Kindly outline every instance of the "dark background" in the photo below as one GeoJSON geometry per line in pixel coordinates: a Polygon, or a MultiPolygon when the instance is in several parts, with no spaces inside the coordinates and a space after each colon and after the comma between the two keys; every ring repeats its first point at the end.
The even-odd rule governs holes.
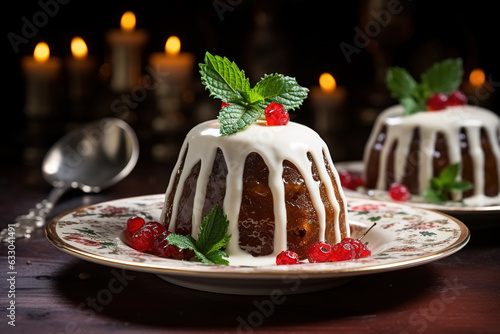
{"type": "MultiPolygon", "coordinates": [[[[149,34],[149,41],[143,51],[144,66],[150,53],[162,51],[167,37],[171,35],[178,35],[182,42],[182,50],[194,53],[197,62],[201,62],[206,51],[227,57],[246,70],[253,85],[262,74],[251,70],[256,63],[268,72],[278,72],[295,77],[302,86],[311,87],[317,84],[318,76],[325,71],[332,73],[339,84],[348,90],[348,98],[343,111],[346,121],[337,143],[345,148],[336,160],[359,160],[375,114],[384,108],[396,102],[389,97],[382,80],[375,74],[384,72],[386,67],[396,65],[406,67],[416,76],[436,61],[449,57],[462,57],[467,75],[474,67],[483,68],[493,87],[499,79],[499,50],[497,46],[498,16],[492,1],[398,1],[403,12],[390,16],[390,23],[382,27],[373,39],[348,61],[339,46],[343,42],[354,46],[356,27],[364,32],[367,22],[374,22],[370,10],[380,13],[388,8],[387,1],[307,1],[303,0],[283,1],[222,0],[218,1],[122,1],[118,2],[73,0],[63,4],[58,3],[57,13],[25,44],[19,45],[19,52],[15,52],[7,37],[9,33],[21,34],[24,16],[31,22],[34,15],[43,9],[38,1],[10,1],[4,5],[3,34],[4,74],[3,119],[3,139],[0,146],[3,164],[29,163],[23,159],[22,151],[29,139],[23,132],[28,121],[23,113],[25,88],[20,66],[21,57],[32,54],[35,46],[39,41],[46,41],[51,49],[51,55],[63,58],[70,56],[70,39],[77,35],[83,37],[89,47],[89,53],[101,63],[108,57],[109,52],[104,35],[109,29],[118,28],[121,14],[129,9],[137,15],[137,29],[146,29],[149,34]],[[256,34],[255,16],[262,11],[266,12],[269,19],[266,41],[257,46],[253,44],[256,34]]],[[[58,129],[47,134],[45,146],[49,146],[68,129],[66,125],[73,122],[61,95],[61,103],[56,121],[58,129]]],[[[99,116],[107,113],[103,97],[108,93],[105,80],[96,85],[96,94],[89,108],[100,108],[99,116]]],[[[307,100],[300,112],[292,115],[292,119],[311,125],[314,112],[307,100]]],[[[192,107],[204,99],[216,110],[220,102],[209,100],[207,92],[194,90],[198,93],[192,107]]],[[[497,112],[499,106],[494,91],[483,105],[497,112]]],[[[135,123],[139,134],[147,131],[148,123],[135,123]]],[[[150,112],[145,102],[138,113],[150,112]]],[[[143,147],[151,144],[151,138],[144,138],[143,147]]],[[[55,0],[41,0],[47,4],[55,4],[55,0]]],[[[149,159],[149,154],[142,154],[141,159],[149,159]]],[[[196,73],[193,81],[200,81],[196,73]]]]}

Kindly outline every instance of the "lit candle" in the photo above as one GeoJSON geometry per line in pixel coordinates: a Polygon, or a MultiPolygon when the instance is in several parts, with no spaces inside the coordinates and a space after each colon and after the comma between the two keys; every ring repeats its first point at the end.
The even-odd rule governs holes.
{"type": "Polygon", "coordinates": [[[486,80],[486,76],[484,71],[480,68],[476,68],[471,71],[469,75],[468,80],[464,80],[462,84],[462,89],[467,96],[469,104],[476,105],[484,107],[488,107],[495,89],[491,83],[486,80]]]}
{"type": "Polygon", "coordinates": [[[94,59],[88,55],[88,49],[84,40],[80,37],[74,37],[71,42],[71,52],[72,56],[68,58],[66,63],[67,65],[69,80],[69,97],[72,102],[81,102],[87,98],[88,98],[92,87],[92,77],[96,68],[96,64],[94,59]]]}
{"type": "Polygon", "coordinates": [[[154,53],[150,56],[149,63],[152,68],[162,79],[167,78],[174,81],[179,85],[181,90],[185,90],[190,82],[193,71],[195,60],[194,55],[188,52],[181,52],[181,44],[180,39],[176,36],[170,36],[165,43],[165,51],[163,52],[154,53]]]}
{"type": "MultiPolygon", "coordinates": [[[[310,94],[311,103],[314,109],[314,128],[322,138],[330,145],[334,139],[345,125],[344,117],[342,110],[346,95],[346,90],[342,87],[338,86],[334,77],[329,73],[322,73],[319,79],[319,86],[312,87],[310,94]]],[[[332,145],[336,147],[340,145],[332,145]]]]}
{"type": "Polygon", "coordinates": [[[25,110],[26,115],[33,118],[50,116],[56,113],[57,105],[57,91],[56,86],[61,70],[61,62],[59,58],[50,56],[50,50],[48,46],[45,42],[41,42],[36,45],[33,56],[26,56],[21,59],[21,66],[26,79],[26,87],[25,110]]]}
{"type": "Polygon", "coordinates": [[[343,126],[340,121],[339,114],[341,111],[342,105],[345,99],[346,93],[345,88],[337,86],[336,80],[334,78],[330,73],[322,73],[319,79],[319,86],[312,87],[310,96],[315,112],[315,127],[317,132],[325,133],[333,128],[338,128],[343,126]]]}
{"type": "Polygon", "coordinates": [[[143,30],[135,29],[136,23],[136,18],[133,12],[128,11],[123,14],[120,23],[121,29],[114,29],[108,32],[107,39],[111,49],[111,79],[110,84],[112,91],[119,92],[127,91],[136,86],[140,85],[141,69],[141,49],[146,43],[148,39],[148,34],[143,30]]]}
{"type": "Polygon", "coordinates": [[[472,86],[477,87],[478,87],[484,84],[485,80],[485,74],[483,70],[478,68],[472,70],[469,76],[469,81],[472,86]]]}
{"type": "Polygon", "coordinates": [[[181,43],[178,37],[172,36],[167,39],[165,46],[165,51],[152,54],[149,59],[149,63],[152,69],[155,73],[158,81],[155,93],[158,108],[162,110],[167,108],[172,109],[179,109],[183,96],[188,90],[193,72],[195,62],[195,58],[193,54],[188,52],[181,52],[181,43]]]}

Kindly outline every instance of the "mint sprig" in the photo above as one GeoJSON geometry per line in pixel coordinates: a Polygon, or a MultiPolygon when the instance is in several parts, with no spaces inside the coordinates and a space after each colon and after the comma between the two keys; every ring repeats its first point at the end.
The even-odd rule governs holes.
{"type": "Polygon", "coordinates": [[[448,95],[458,88],[461,82],[463,74],[463,67],[461,58],[455,59],[448,59],[435,64],[421,76],[421,81],[417,82],[409,73],[406,69],[399,67],[393,67],[389,68],[386,74],[386,83],[392,97],[396,98],[404,108],[406,116],[421,111],[425,111],[428,98],[435,93],[443,93],[448,95]]]}
{"type": "Polygon", "coordinates": [[[169,234],[167,237],[168,242],[182,249],[189,249],[193,251],[198,259],[204,263],[227,265],[230,263],[222,257],[228,256],[222,249],[229,241],[232,236],[227,234],[229,223],[226,216],[220,206],[216,205],[203,219],[197,239],[195,239],[189,235],[187,236],[175,234],[169,234]]]}
{"type": "Polygon", "coordinates": [[[244,71],[239,69],[237,65],[226,58],[211,54],[207,52],[203,63],[199,64],[202,82],[210,92],[211,96],[231,105],[220,110],[219,117],[221,135],[229,135],[242,130],[263,116],[265,108],[272,102],[281,103],[288,112],[299,107],[307,96],[309,89],[299,86],[295,78],[277,74],[266,75],[252,88],[244,71]]]}
{"type": "Polygon", "coordinates": [[[467,181],[458,181],[456,180],[460,170],[460,163],[451,164],[441,171],[439,175],[430,179],[430,188],[423,193],[423,196],[428,200],[433,203],[440,204],[445,202],[448,200],[450,192],[455,191],[464,191],[468,190],[472,188],[472,184],[467,181]]]}

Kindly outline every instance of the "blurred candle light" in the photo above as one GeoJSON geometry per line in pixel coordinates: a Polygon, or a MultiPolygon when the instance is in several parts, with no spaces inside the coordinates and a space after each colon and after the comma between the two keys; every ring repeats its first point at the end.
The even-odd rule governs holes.
{"type": "Polygon", "coordinates": [[[484,84],[485,80],[485,74],[483,70],[478,68],[472,70],[469,76],[469,81],[472,86],[477,87],[478,87],[484,84]]]}
{"type": "Polygon", "coordinates": [[[468,103],[473,105],[477,105],[486,108],[491,108],[492,98],[495,92],[495,85],[493,85],[491,81],[487,80],[485,72],[480,68],[475,68],[469,73],[468,80],[464,80],[462,84],[462,89],[468,98],[468,103]]]}
{"type": "Polygon", "coordinates": [[[129,32],[133,31],[135,28],[136,22],[136,18],[134,13],[130,11],[126,11],[122,16],[120,22],[120,26],[122,30],[129,32]]]}
{"type": "MultiPolygon", "coordinates": [[[[181,52],[181,40],[176,36],[170,36],[166,41],[163,52],[156,52],[150,55],[148,72],[154,73],[155,81],[154,95],[157,114],[153,120],[151,125],[153,130],[157,133],[159,138],[168,138],[172,135],[181,131],[184,127],[186,123],[186,116],[182,111],[185,105],[192,102],[193,98],[193,93],[190,86],[194,70],[195,58],[193,54],[188,52],[181,52]]],[[[179,148],[179,144],[171,141],[159,142],[154,145],[152,151],[153,158],[159,161],[167,161],[174,160],[179,148]]],[[[198,115],[194,114],[191,122],[198,123],[198,115]]]]}
{"type": "Polygon", "coordinates": [[[68,78],[69,99],[72,104],[72,109],[79,109],[77,110],[71,110],[75,113],[79,113],[74,117],[82,118],[84,110],[79,110],[85,107],[85,103],[90,96],[93,86],[93,77],[96,71],[96,60],[88,54],[89,52],[86,42],[80,37],[76,35],[71,41],[70,47],[71,51],[71,56],[66,59],[67,72],[68,78]]]}
{"type": "Polygon", "coordinates": [[[120,29],[113,29],[108,32],[106,38],[111,50],[111,76],[110,85],[112,90],[116,92],[122,92],[127,91],[140,84],[141,72],[141,48],[147,43],[148,35],[146,31],[140,29],[136,29],[136,17],[133,12],[127,11],[122,16],[120,20],[120,29]]]}
{"type": "Polygon", "coordinates": [[[189,86],[193,73],[195,61],[194,54],[187,52],[181,52],[181,40],[176,36],[170,36],[165,43],[164,52],[157,52],[152,54],[149,59],[149,65],[159,79],[158,86],[155,92],[158,99],[170,99],[172,104],[176,99],[179,104],[185,93],[189,91],[189,86]]]}
{"type": "Polygon", "coordinates": [[[74,37],[71,42],[71,50],[73,57],[74,57],[78,59],[83,59],[87,57],[88,53],[88,49],[86,44],[84,40],[80,37],[74,37]]]}
{"type": "Polygon", "coordinates": [[[170,36],[165,44],[165,53],[166,51],[167,55],[176,56],[179,54],[181,48],[181,44],[180,39],[176,36],[170,36]]]}
{"type": "Polygon", "coordinates": [[[329,73],[324,73],[320,74],[319,82],[322,93],[323,92],[327,94],[329,93],[333,93],[334,90],[335,92],[336,86],[337,86],[336,81],[333,76],[329,73]]]}
{"type": "Polygon", "coordinates": [[[319,86],[311,87],[310,98],[314,113],[314,128],[329,146],[331,151],[338,159],[342,159],[342,151],[341,146],[337,142],[340,132],[345,126],[345,120],[343,110],[346,94],[345,88],[338,86],[336,80],[332,74],[325,72],[320,75],[319,80],[319,86]]]}
{"type": "Polygon", "coordinates": [[[45,42],[41,42],[36,45],[36,46],[34,50],[34,58],[36,62],[41,63],[46,63],[50,57],[50,50],[48,46],[45,42]]]}
{"type": "Polygon", "coordinates": [[[194,55],[188,52],[181,52],[181,40],[176,36],[170,36],[165,43],[164,52],[153,53],[149,59],[150,66],[163,77],[169,77],[181,84],[182,90],[186,89],[186,85],[188,84],[194,68],[194,55]]]}
{"type": "Polygon", "coordinates": [[[61,60],[57,57],[50,56],[50,49],[46,42],[39,42],[35,48],[32,56],[26,56],[21,59],[21,67],[26,80],[26,89],[25,112],[28,117],[43,117],[53,115],[56,111],[56,98],[57,90],[55,86],[61,71],[61,60]]]}

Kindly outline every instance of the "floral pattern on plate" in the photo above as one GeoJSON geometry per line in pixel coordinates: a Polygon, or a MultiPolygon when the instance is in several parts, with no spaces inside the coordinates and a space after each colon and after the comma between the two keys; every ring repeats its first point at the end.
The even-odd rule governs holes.
{"type": "Polygon", "coordinates": [[[230,275],[251,274],[257,277],[268,277],[281,273],[306,273],[323,277],[358,275],[405,268],[433,261],[456,252],[468,242],[470,232],[460,221],[441,213],[400,204],[358,199],[348,199],[348,208],[352,237],[359,238],[373,223],[377,224],[363,239],[372,251],[373,256],[354,260],[331,263],[304,264],[291,266],[277,266],[273,264],[258,266],[222,266],[208,265],[196,262],[167,259],[136,251],[124,242],[123,232],[128,218],[138,214],[149,220],[159,220],[165,195],[151,195],[116,200],[79,208],[54,218],[48,225],[46,230],[48,239],[58,248],[86,260],[108,265],[161,274],[169,273],[190,275],[203,274],[213,275],[217,274],[230,275]]]}

